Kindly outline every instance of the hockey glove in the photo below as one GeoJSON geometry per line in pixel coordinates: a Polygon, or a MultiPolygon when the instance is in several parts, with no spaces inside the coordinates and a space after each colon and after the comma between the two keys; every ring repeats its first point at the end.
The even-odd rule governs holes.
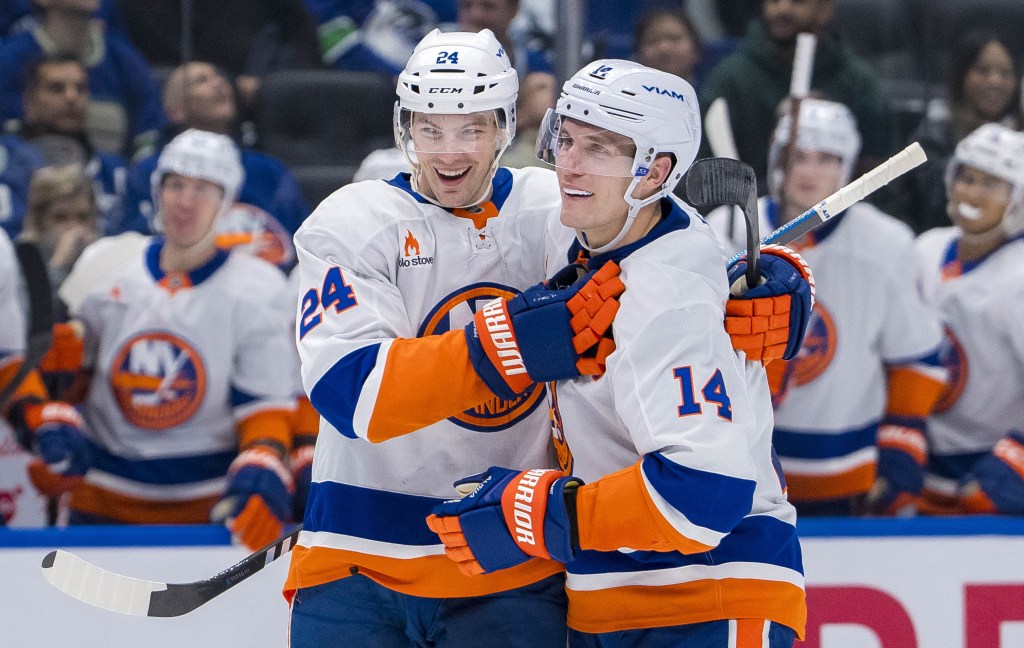
{"type": "Polygon", "coordinates": [[[618,297],[625,291],[617,264],[609,261],[598,270],[587,274],[565,289],[550,288],[545,285],[534,286],[510,300],[496,299],[480,309],[465,330],[471,361],[478,375],[496,396],[511,400],[535,383],[603,373],[605,360],[615,347],[607,334],[618,308],[618,297]]]}
{"type": "Polygon", "coordinates": [[[224,523],[236,539],[253,551],[258,550],[280,536],[291,509],[291,498],[294,490],[292,476],[277,452],[269,448],[257,445],[241,452],[232,463],[228,471],[229,483],[223,499],[215,505],[211,514],[212,521],[224,523]]]}
{"type": "Polygon", "coordinates": [[[991,454],[987,455],[974,464],[969,475],[963,480],[960,490],[960,504],[961,512],[971,514],[991,514],[1024,515],[1024,432],[1012,431],[996,443],[991,454]]]}
{"type": "Polygon", "coordinates": [[[759,286],[748,290],[745,282],[746,258],[742,258],[727,269],[732,294],[726,306],[726,329],[736,350],[745,352],[748,360],[759,360],[766,364],[776,358],[790,359],[795,357],[801,346],[814,302],[814,281],[810,268],[799,254],[783,246],[770,245],[761,247],[760,271],[764,281],[759,286]]]}
{"type": "Polygon", "coordinates": [[[879,454],[876,480],[866,497],[866,505],[869,513],[879,515],[907,516],[916,513],[916,503],[922,490],[924,469],[927,453],[923,419],[891,416],[885,418],[878,429],[877,442],[879,454]]]}
{"type": "Polygon", "coordinates": [[[484,472],[455,482],[456,487],[474,483],[480,484],[463,499],[450,500],[438,505],[427,519],[427,526],[440,537],[445,546],[446,555],[457,563],[463,574],[474,575],[512,567],[536,557],[567,562],[573,559],[578,545],[575,504],[576,490],[583,482],[560,471],[536,469],[523,472],[493,466],[484,472]]]}
{"type": "Polygon", "coordinates": [[[23,440],[39,457],[45,466],[37,464],[33,470],[35,474],[43,475],[48,474],[50,478],[35,484],[45,496],[55,496],[71,490],[81,482],[93,459],[92,447],[83,434],[84,421],[76,409],[70,404],[59,401],[23,403],[18,418],[23,440]]]}

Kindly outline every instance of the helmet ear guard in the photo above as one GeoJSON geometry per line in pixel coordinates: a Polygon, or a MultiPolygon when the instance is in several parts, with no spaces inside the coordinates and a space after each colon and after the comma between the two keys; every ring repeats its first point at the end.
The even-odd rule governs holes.
{"type": "Polygon", "coordinates": [[[1005,181],[1011,185],[1011,196],[1001,224],[1006,234],[1011,237],[1024,232],[1024,134],[995,123],[988,123],[979,127],[959,142],[946,168],[945,181],[947,196],[951,198],[954,182],[961,166],[969,166],[1005,181]]]}

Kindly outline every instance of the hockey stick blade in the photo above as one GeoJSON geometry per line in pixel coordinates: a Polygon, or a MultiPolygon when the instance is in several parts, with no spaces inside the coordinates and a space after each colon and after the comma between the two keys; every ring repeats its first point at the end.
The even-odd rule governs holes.
{"type": "MultiPolygon", "coordinates": [[[[895,179],[926,161],[926,154],[917,142],[914,142],[888,160],[842,188],[796,218],[775,230],[760,241],[761,246],[771,244],[784,245],[800,237],[826,221],[841,213],[849,207],[895,179]]],[[[730,265],[741,258],[747,251],[742,251],[730,260],[730,265]]]]}
{"type": "Polygon", "coordinates": [[[69,596],[96,607],[130,616],[175,617],[189,613],[256,573],[293,548],[301,528],[299,527],[234,565],[210,578],[190,583],[176,584],[143,580],[110,572],[63,550],[52,551],[43,558],[42,567],[44,578],[52,585],[69,596]]]}
{"type": "Polygon", "coordinates": [[[747,286],[754,287],[760,283],[759,264],[759,220],[757,208],[757,185],[756,174],[750,166],[736,159],[724,158],[707,158],[695,162],[686,173],[686,193],[688,202],[697,207],[703,207],[722,204],[730,204],[738,206],[742,212],[746,223],[747,242],[748,250],[754,251],[749,255],[746,272],[747,286]]]}
{"type": "Polygon", "coordinates": [[[0,393],[0,408],[5,406],[20,384],[39,363],[52,343],[53,313],[53,298],[48,269],[39,249],[34,243],[23,241],[16,244],[15,251],[27,290],[29,312],[25,356],[16,373],[0,393]]]}

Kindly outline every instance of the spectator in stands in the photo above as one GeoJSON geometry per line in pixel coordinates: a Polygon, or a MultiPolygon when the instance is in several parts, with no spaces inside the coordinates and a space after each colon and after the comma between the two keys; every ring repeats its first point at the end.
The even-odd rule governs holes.
{"type": "Polygon", "coordinates": [[[29,192],[28,209],[21,238],[35,242],[40,248],[49,265],[51,285],[55,291],[70,272],[72,267],[85,248],[99,238],[102,233],[99,227],[99,212],[96,204],[92,180],[78,164],[58,167],[43,167],[33,174],[29,192]]]}
{"type": "Polygon", "coordinates": [[[23,118],[21,96],[26,84],[26,71],[29,61],[42,55],[68,55],[76,58],[86,67],[92,102],[89,106],[88,133],[91,144],[100,150],[122,153],[133,153],[150,150],[163,124],[163,116],[159,100],[159,90],[145,61],[136,49],[122,36],[104,31],[101,25],[92,19],[92,14],[99,6],[99,0],[35,0],[42,10],[39,25],[27,32],[13,35],[0,44],[0,120],[19,120],[23,118]]]}
{"type": "MultiPolygon", "coordinates": [[[[0,40],[7,36],[34,28],[38,23],[38,17],[34,0],[5,0],[0,6],[0,40]]],[[[125,33],[118,11],[116,0],[100,0],[99,7],[93,12],[93,18],[101,23],[104,31],[118,31],[121,35],[125,33]]]]}
{"type": "Polygon", "coordinates": [[[263,77],[271,71],[316,66],[318,61],[315,27],[301,0],[219,0],[215,2],[191,1],[192,25],[182,26],[182,0],[147,0],[143,2],[119,2],[125,26],[132,40],[153,66],[173,67],[190,60],[209,61],[223,70],[233,81],[240,98],[240,106],[247,116],[253,106],[263,77]],[[182,33],[189,33],[190,51],[185,52],[182,33]]]}
{"type": "Polygon", "coordinates": [[[0,142],[13,158],[7,169],[0,170],[0,189],[11,196],[9,217],[2,222],[6,230],[14,236],[22,229],[31,172],[44,165],[57,166],[77,164],[84,168],[94,183],[96,200],[100,213],[102,231],[111,233],[119,229],[123,215],[127,163],[121,156],[94,148],[86,131],[87,117],[91,103],[86,69],[77,58],[66,54],[36,58],[29,62],[24,73],[23,118],[20,130],[15,134],[5,136],[0,142]]]}
{"type": "Polygon", "coordinates": [[[929,422],[929,462],[921,510],[927,513],[967,513],[1024,515],[1024,434],[1021,427],[1021,404],[1024,400],[1024,267],[1020,264],[1024,253],[1024,134],[993,122],[981,126],[957,144],[946,171],[948,212],[955,226],[932,229],[917,238],[922,270],[919,284],[926,300],[940,312],[950,344],[947,360],[951,381],[929,422]]]}
{"type": "Polygon", "coordinates": [[[71,311],[83,324],[88,387],[83,409],[91,458],[83,483],[72,493],[70,523],[89,524],[203,523],[222,518],[237,537],[254,550],[278,536],[282,522],[290,517],[292,481],[285,463],[292,442],[294,344],[287,330],[289,315],[285,276],[270,264],[251,256],[216,249],[213,223],[234,202],[244,174],[236,147],[228,137],[189,129],[164,146],[151,179],[158,197],[157,216],[162,234],[136,243],[134,238],[105,237],[86,249],[65,285],[85,280],[84,297],[71,311]],[[130,252],[122,255],[118,248],[126,239],[130,252]]]}
{"type": "Polygon", "coordinates": [[[681,9],[661,8],[646,14],[638,21],[634,34],[634,60],[644,65],[676,75],[686,80],[698,90],[700,85],[695,78],[696,67],[701,58],[702,44],[700,36],[692,19],[686,11],[681,9]]]}
{"type": "Polygon", "coordinates": [[[529,73],[521,82],[517,102],[517,136],[506,151],[502,159],[503,165],[512,168],[520,168],[528,166],[545,166],[536,155],[536,143],[538,131],[548,109],[554,108],[557,95],[556,89],[557,83],[554,75],[543,72],[529,73]]]}
{"type": "Polygon", "coordinates": [[[436,27],[452,27],[456,22],[456,0],[410,0],[399,2],[388,0],[357,2],[350,0],[303,0],[316,23],[323,64],[336,69],[377,72],[395,76],[401,71],[419,40],[436,27]]]}
{"type": "MultiPolygon", "coordinates": [[[[218,240],[222,245],[231,246],[242,244],[277,266],[289,267],[296,261],[291,237],[310,211],[291,172],[277,159],[251,149],[242,149],[241,158],[246,177],[237,202],[217,223],[218,240]]],[[[191,128],[230,136],[237,131],[238,107],[234,92],[228,78],[213,65],[206,62],[192,62],[178,67],[169,75],[164,87],[164,107],[169,120],[168,134],[172,136],[191,128]]],[[[135,163],[129,173],[125,229],[149,233],[154,203],[149,179],[159,158],[154,154],[135,163]]]]}
{"type": "Polygon", "coordinates": [[[520,0],[457,0],[457,17],[460,31],[477,32],[484,29],[490,29],[509,55],[513,65],[522,81],[530,72],[545,72],[553,74],[554,70],[547,53],[522,38],[521,34],[510,32],[510,27],[520,8],[520,0]]]}
{"type": "Polygon", "coordinates": [[[937,227],[949,226],[951,222],[947,212],[945,181],[946,168],[957,143],[985,122],[996,122],[1018,131],[1023,125],[1021,111],[1021,65],[1005,38],[989,31],[970,31],[958,40],[953,46],[947,99],[937,99],[930,102],[925,117],[910,137],[910,141],[918,141],[926,151],[929,160],[908,175],[907,220],[918,233],[937,227]]]}
{"type": "MultiPolygon", "coordinates": [[[[858,171],[873,167],[890,155],[892,146],[892,121],[889,106],[875,74],[866,63],[851,53],[827,28],[833,13],[833,0],[763,0],[761,20],[751,22],[747,34],[736,52],[722,60],[711,72],[701,88],[700,97],[703,114],[715,99],[723,97],[727,100],[731,125],[741,160],[751,165],[757,174],[762,191],[766,189],[767,154],[780,103],[788,96],[797,34],[810,31],[818,37],[811,82],[811,89],[821,96],[848,105],[861,128],[863,142],[858,171]]],[[[701,149],[701,157],[711,155],[706,140],[701,149]]]]}
{"type": "MultiPolygon", "coordinates": [[[[914,277],[914,236],[907,226],[863,201],[788,245],[801,253],[814,271],[816,294],[807,334],[799,353],[791,360],[774,360],[767,367],[775,415],[773,440],[788,486],[788,496],[801,515],[911,514],[921,489],[925,459],[925,418],[930,414],[946,382],[938,351],[943,337],[938,319],[920,298],[914,277]]],[[[759,201],[760,231],[769,231],[789,222],[849,181],[862,141],[852,113],[842,104],[809,98],[801,103],[796,147],[789,147],[791,117],[786,114],[776,126],[768,158],[770,194],[759,201]]],[[[708,214],[708,219],[732,254],[746,247],[744,219],[730,206],[708,214]]]]}

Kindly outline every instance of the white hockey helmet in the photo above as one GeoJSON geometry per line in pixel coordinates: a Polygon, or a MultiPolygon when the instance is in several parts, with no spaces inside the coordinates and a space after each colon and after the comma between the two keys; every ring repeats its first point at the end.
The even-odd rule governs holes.
{"type": "Polygon", "coordinates": [[[593,62],[565,82],[555,108],[548,111],[542,123],[537,142],[537,158],[558,167],[557,153],[562,123],[567,118],[631,138],[637,148],[633,158],[610,175],[633,178],[623,197],[630,207],[623,228],[613,240],[601,247],[592,247],[581,237],[581,244],[595,252],[602,252],[615,246],[626,234],[640,209],[671,193],[695,159],[701,140],[700,112],[696,93],[690,84],[677,76],[625,60],[607,59],[593,62]],[[655,157],[662,154],[671,154],[674,159],[667,179],[658,192],[644,199],[634,198],[632,194],[639,182],[646,176],[655,157]]]}
{"type": "Polygon", "coordinates": [[[448,115],[463,115],[493,110],[501,135],[495,142],[495,167],[498,159],[515,135],[515,108],[518,92],[518,76],[507,54],[492,32],[487,29],[478,32],[442,32],[436,28],[421,40],[399,77],[397,89],[398,100],[395,105],[394,122],[396,145],[408,154],[414,166],[417,162],[411,138],[410,126],[413,113],[448,115]]]}
{"type": "Polygon", "coordinates": [[[946,169],[945,180],[947,196],[951,196],[953,184],[960,167],[965,165],[972,167],[1008,182],[1011,186],[1011,198],[1003,217],[1002,226],[1009,237],[1024,232],[1024,133],[1018,132],[997,123],[988,123],[979,127],[959,142],[946,169]]]}
{"type": "MultiPolygon", "coordinates": [[[[800,101],[797,135],[797,147],[803,150],[828,153],[839,157],[842,163],[841,187],[850,181],[861,147],[861,141],[856,120],[852,113],[844,104],[813,98],[806,98],[800,101]]],[[[768,157],[768,184],[770,193],[777,198],[781,195],[784,178],[784,153],[789,142],[792,118],[788,111],[779,121],[774,131],[768,157]]]]}
{"type": "Polygon", "coordinates": [[[162,149],[150,178],[155,217],[154,230],[159,230],[160,190],[164,176],[171,173],[206,180],[220,186],[224,192],[218,215],[225,213],[238,197],[244,178],[244,171],[238,149],[230,137],[196,129],[188,129],[177,136],[162,149]]]}

